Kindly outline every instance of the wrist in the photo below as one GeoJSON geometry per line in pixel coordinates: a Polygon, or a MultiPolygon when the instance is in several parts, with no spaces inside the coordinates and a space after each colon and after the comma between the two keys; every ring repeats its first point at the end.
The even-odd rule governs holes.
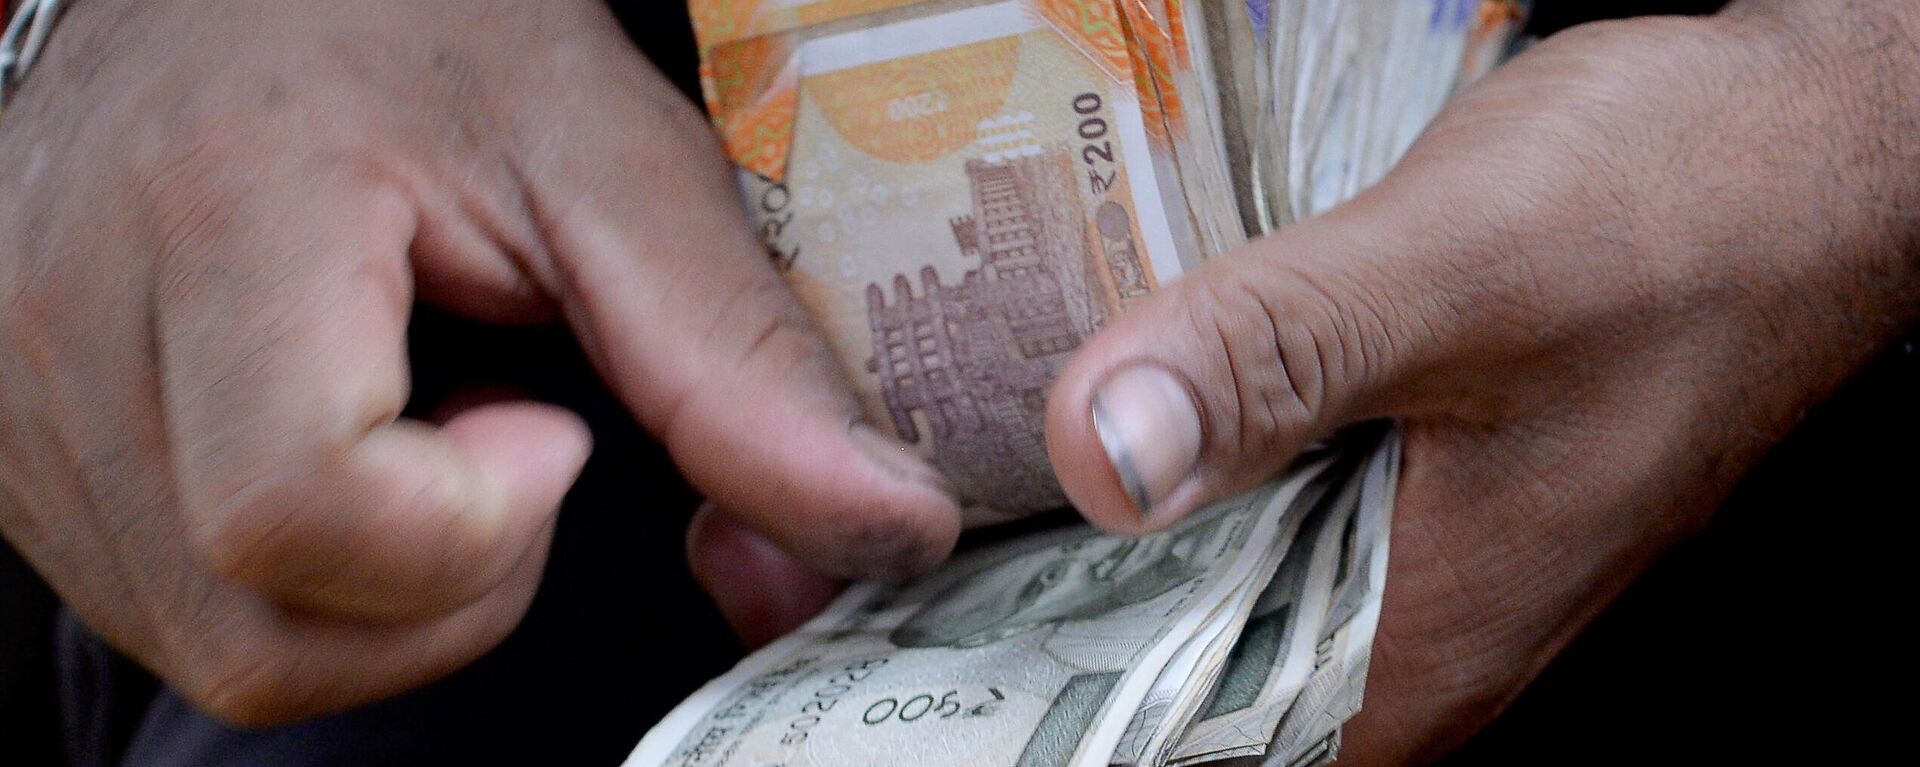
{"type": "Polygon", "coordinates": [[[1860,323],[1851,329],[1883,342],[1920,319],[1920,116],[1911,106],[1920,102],[1920,2],[1741,0],[1702,26],[1712,31],[1696,39],[1667,78],[1672,87],[1704,102],[1687,111],[1682,135],[1696,161],[1676,165],[1668,212],[1681,214],[1675,224],[1720,277],[1732,279],[1774,276],[1790,284],[1777,286],[1802,296],[1824,293],[1860,323]]]}
{"type": "Polygon", "coordinates": [[[1826,149],[1812,160],[1824,160],[1832,173],[1824,179],[1833,193],[1851,197],[1856,211],[1878,214],[1867,226],[1880,229],[1879,247],[1867,247],[1860,255],[1904,275],[1906,287],[1920,289],[1920,115],[1912,106],[1920,103],[1920,3],[1889,0],[1737,0],[1718,19],[1735,33],[1749,53],[1738,65],[1779,78],[1778,90],[1796,94],[1797,109],[1792,116],[1808,147],[1826,149]]]}

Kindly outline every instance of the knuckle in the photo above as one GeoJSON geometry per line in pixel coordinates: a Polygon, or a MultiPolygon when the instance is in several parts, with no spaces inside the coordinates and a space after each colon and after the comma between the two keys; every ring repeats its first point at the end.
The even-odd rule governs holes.
{"type": "Polygon", "coordinates": [[[11,288],[0,299],[0,332],[9,352],[17,353],[29,361],[44,362],[46,357],[57,350],[56,329],[63,326],[63,318],[71,320],[72,314],[63,298],[65,291],[57,288],[49,280],[29,280],[11,288]]]}
{"type": "Polygon", "coordinates": [[[222,162],[220,128],[199,126],[186,129],[190,135],[175,137],[151,157],[130,166],[125,184],[137,207],[149,216],[150,228],[143,243],[154,270],[153,300],[160,307],[188,305],[233,273],[218,263],[222,243],[233,239],[235,204],[245,182],[228,177],[230,164],[222,162]]]}
{"type": "Polygon", "coordinates": [[[1187,304],[1187,322],[1210,363],[1202,375],[1215,380],[1195,382],[1204,391],[1220,392],[1222,396],[1208,398],[1216,412],[1205,414],[1227,429],[1219,433],[1236,435],[1240,452],[1265,455],[1301,437],[1322,414],[1329,390],[1329,352],[1338,350],[1339,337],[1325,330],[1327,322],[1310,317],[1312,308],[1303,302],[1272,296],[1272,285],[1256,284],[1252,275],[1236,274],[1227,279],[1209,281],[1199,286],[1187,304]]]}
{"type": "Polygon", "coordinates": [[[745,277],[718,304],[703,338],[705,344],[736,350],[740,362],[753,360],[772,353],[784,359],[812,354],[819,345],[814,342],[808,319],[784,284],[772,272],[756,270],[745,277]]]}
{"type": "Polygon", "coordinates": [[[202,563],[220,577],[239,582],[251,582],[261,577],[263,565],[274,560],[273,541],[286,538],[285,530],[292,522],[293,513],[286,501],[293,495],[281,480],[257,480],[243,485],[226,498],[208,505],[189,505],[188,543],[202,563]]]}
{"type": "Polygon", "coordinates": [[[310,691],[301,683],[298,657],[275,649],[278,643],[262,636],[227,636],[220,641],[203,643],[204,657],[185,670],[180,686],[182,694],[203,710],[230,725],[242,728],[254,728],[282,724],[302,714],[310,702],[310,691]]]}

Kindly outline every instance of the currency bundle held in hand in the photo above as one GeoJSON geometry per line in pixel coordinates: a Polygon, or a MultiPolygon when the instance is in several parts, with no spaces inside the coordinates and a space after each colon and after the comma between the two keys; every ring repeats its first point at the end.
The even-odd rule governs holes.
{"type": "Polygon", "coordinates": [[[1243,497],[1203,509],[1169,531],[1139,538],[1108,537],[1083,524],[1014,539],[963,554],[929,576],[905,585],[857,584],[812,622],[750,657],[679,706],[642,740],[627,766],[1028,767],[1200,764],[1238,758],[1249,764],[1316,764],[1337,750],[1340,725],[1358,709],[1385,577],[1387,533],[1399,457],[1397,437],[1374,435],[1306,456],[1288,476],[1243,497]]]}
{"type": "MultiPolygon", "coordinates": [[[[1113,317],[1206,260],[1347,199],[1385,173],[1455,90],[1496,63],[1525,13],[1518,0],[693,0],[707,107],[740,175],[744,203],[775,261],[823,331],[873,420],[928,456],[953,483],[978,527],[1065,505],[1044,449],[1046,387],[1077,348],[1113,317]]],[[[822,616],[700,691],[645,738],[629,765],[1182,765],[1231,759],[1281,765],[1330,760],[1341,724],[1358,709],[1381,591],[1399,438],[1371,431],[1337,440],[1257,492],[1199,513],[1172,531],[1135,540],[1103,536],[1084,526],[1015,539],[966,554],[912,585],[854,587],[822,616]]]]}

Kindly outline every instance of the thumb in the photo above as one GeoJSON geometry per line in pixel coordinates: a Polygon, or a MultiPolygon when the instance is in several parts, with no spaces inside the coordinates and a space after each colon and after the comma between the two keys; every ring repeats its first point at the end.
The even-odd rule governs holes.
{"type": "Polygon", "coordinates": [[[1438,285],[1444,278],[1440,255],[1415,252],[1417,244],[1433,240],[1378,198],[1355,203],[1219,258],[1133,308],[1086,344],[1057,379],[1049,398],[1047,426],[1049,454],[1067,496],[1092,523],[1119,533],[1141,533],[1165,528],[1203,504],[1255,486],[1283,468],[1308,444],[1356,421],[1408,412],[1422,398],[1426,372],[1455,355],[1467,335],[1438,285]]]}

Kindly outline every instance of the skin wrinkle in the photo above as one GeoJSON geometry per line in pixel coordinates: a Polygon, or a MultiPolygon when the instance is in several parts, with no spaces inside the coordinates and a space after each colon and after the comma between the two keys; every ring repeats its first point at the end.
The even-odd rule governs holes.
{"type": "MultiPolygon", "coordinates": [[[[1321,281],[1321,276],[1309,269],[1285,269],[1288,280],[1304,292],[1307,298],[1300,305],[1322,314],[1316,318],[1298,324],[1312,349],[1312,361],[1318,366],[1307,379],[1291,369],[1281,371],[1287,386],[1300,409],[1301,425],[1333,415],[1327,412],[1329,393],[1349,387],[1336,387],[1330,377],[1334,371],[1356,366],[1364,371],[1368,366],[1364,348],[1355,356],[1346,339],[1365,339],[1365,335],[1352,332],[1358,323],[1358,316],[1348,301],[1343,301],[1321,281]],[[1328,367],[1328,360],[1336,361],[1340,367],[1328,367]],[[1324,331],[1331,331],[1334,335],[1323,337],[1324,331]]],[[[1267,315],[1272,307],[1258,291],[1254,291],[1256,310],[1267,315]]],[[[1362,300],[1360,310],[1374,313],[1378,308],[1362,300]]],[[[1368,375],[1350,376],[1349,381],[1367,380],[1368,375]]]]}
{"type": "MultiPolygon", "coordinates": [[[[1319,337],[1310,330],[1302,335],[1309,344],[1316,374],[1311,381],[1316,387],[1310,391],[1302,393],[1302,401],[1312,400],[1307,412],[1317,414],[1319,418],[1325,419],[1328,393],[1334,389],[1328,382],[1329,372],[1336,369],[1334,365],[1340,365],[1339,369],[1345,371],[1345,380],[1365,380],[1365,373],[1350,370],[1350,358],[1354,355],[1341,355],[1335,360],[1319,337]]],[[[1276,307],[1270,305],[1263,295],[1256,292],[1255,299],[1259,304],[1259,313],[1268,318],[1269,328],[1276,340],[1276,348],[1281,349],[1284,358],[1284,345],[1278,343],[1279,327],[1274,320],[1276,307]]],[[[1362,360],[1380,357],[1367,355],[1364,342],[1359,345],[1362,351],[1359,356],[1362,360]]],[[[1344,349],[1345,345],[1337,345],[1336,349],[1344,349]]],[[[1367,367],[1363,361],[1358,367],[1367,367]]]]}
{"type": "MultiPolygon", "coordinates": [[[[527,189],[527,179],[509,154],[486,145],[456,148],[448,166],[465,165],[467,170],[453,174],[463,180],[456,182],[453,203],[457,215],[436,224],[472,230],[474,237],[493,249],[487,255],[504,261],[516,277],[514,293],[528,302],[549,306],[562,289],[560,278],[552,265],[554,258],[532,212],[527,189]],[[474,190],[484,188],[496,190],[490,202],[474,190]],[[494,167],[494,173],[483,171],[481,167],[494,167]],[[505,179],[504,183],[482,179],[505,179]]],[[[411,170],[402,174],[418,209],[431,209],[425,201],[434,195],[429,171],[411,170]]]]}
{"type": "MultiPolygon", "coordinates": [[[[1243,361],[1235,351],[1237,333],[1231,327],[1221,324],[1219,320],[1238,316],[1218,308],[1237,305],[1215,290],[1207,290],[1196,304],[1197,310],[1187,312],[1188,324],[1201,329],[1199,336],[1207,341],[1209,354],[1216,353],[1225,366],[1226,380],[1232,387],[1231,396],[1220,399],[1231,404],[1236,427],[1229,432],[1236,438],[1236,452],[1228,455],[1266,454],[1277,450],[1285,421],[1275,404],[1276,398],[1268,390],[1276,384],[1286,388],[1295,373],[1288,369],[1288,362],[1283,353],[1269,360],[1267,365],[1255,365],[1263,355],[1256,355],[1253,361],[1243,361]]],[[[1204,442],[1201,450],[1203,459],[1220,454],[1216,446],[1204,442]]],[[[1205,437],[1221,437],[1220,429],[1202,429],[1205,437]]],[[[1245,283],[1233,283],[1238,296],[1248,291],[1245,283]]],[[[1289,390],[1287,394],[1297,399],[1299,393],[1289,390]]],[[[1277,342],[1270,348],[1278,353],[1277,342]]],[[[1140,509],[1141,514],[1152,513],[1146,509],[1140,509]]]]}
{"type": "MultiPolygon", "coordinates": [[[[1323,368],[1317,383],[1322,387],[1317,396],[1325,409],[1334,392],[1342,392],[1348,397],[1371,393],[1370,386],[1394,368],[1411,369],[1391,326],[1412,335],[1417,329],[1421,343],[1435,343],[1439,337],[1423,313],[1411,313],[1397,306],[1382,293],[1335,302],[1312,277],[1302,281],[1328,297],[1333,335],[1328,337],[1307,333],[1314,357],[1323,368]],[[1376,323],[1377,334],[1362,334],[1357,331],[1368,316],[1376,323]],[[1386,313],[1392,313],[1395,320],[1412,320],[1389,326],[1386,313]]],[[[1322,422],[1374,417],[1385,404],[1366,397],[1330,405],[1338,412],[1320,412],[1322,422]]],[[[1361,280],[1349,276],[1349,287],[1358,289],[1352,296],[1362,296],[1361,280]]]]}
{"type": "Polygon", "coordinates": [[[1406,360],[1393,348],[1393,338],[1405,324],[1389,321],[1389,314],[1397,321],[1406,315],[1396,308],[1383,292],[1352,275],[1336,272],[1329,276],[1302,269],[1295,279],[1319,299],[1312,304],[1328,312],[1322,321],[1309,326],[1327,328],[1332,336],[1317,336],[1313,338],[1314,355],[1324,366],[1330,358],[1338,367],[1324,367],[1316,373],[1321,410],[1313,411],[1318,418],[1338,417],[1351,418],[1354,401],[1338,404],[1343,413],[1324,413],[1328,392],[1339,391],[1347,394],[1381,383],[1379,377],[1396,368],[1404,369],[1406,360]],[[1343,380],[1335,381],[1330,377],[1333,370],[1347,372],[1343,380]],[[1330,280],[1339,280],[1343,283],[1336,288],[1325,283],[1330,280]],[[1369,341],[1379,345],[1379,349],[1370,352],[1367,348],[1369,341]]]}
{"type": "Polygon", "coordinates": [[[406,260],[420,282],[416,287],[421,301],[459,305],[470,292],[464,286],[475,282],[484,283],[481,294],[492,294],[492,299],[470,309],[506,324],[532,324],[550,319],[558,313],[549,290],[534,273],[529,262],[545,255],[529,255],[522,244],[509,241],[519,239],[505,231],[504,217],[466,191],[479,186],[498,187],[502,184],[478,181],[479,172],[470,169],[463,183],[455,185],[464,191],[449,195],[441,193],[425,178],[430,172],[413,169],[394,170],[392,182],[404,188],[411,205],[420,212],[420,230],[407,249],[406,260]],[[461,261],[460,276],[432,280],[432,270],[443,259],[461,261]]]}
{"type": "Polygon", "coordinates": [[[237,484],[235,489],[198,514],[189,509],[187,515],[193,524],[191,540],[202,562],[216,573],[234,579],[249,580],[259,577],[256,572],[276,557],[269,557],[282,545],[271,543],[294,537],[289,534],[302,510],[298,503],[279,502],[278,497],[294,484],[289,477],[310,475],[311,471],[303,468],[277,467],[237,484]],[[261,502],[263,496],[276,502],[261,502]]]}
{"type": "MultiPolygon", "coordinates": [[[[351,594],[377,603],[381,596],[404,597],[407,591],[404,583],[368,581],[363,570],[357,573],[352,566],[357,552],[337,550],[334,556],[307,564],[304,572],[290,574],[295,582],[308,583],[313,594],[345,601],[351,594]]],[[[391,506],[399,509],[436,511],[451,518],[447,528],[456,528],[455,520],[477,514],[471,499],[449,502],[464,495],[457,490],[470,486],[478,478],[470,472],[457,480],[444,474],[428,474],[425,482],[417,483],[391,506]]],[[[485,544],[463,536],[449,536],[456,546],[434,550],[423,581],[433,583],[459,582],[452,576],[476,554],[470,550],[485,544]]],[[[385,489],[402,475],[385,467],[359,468],[351,462],[332,471],[342,475],[366,477],[366,485],[385,489]]],[[[391,492],[366,492],[346,506],[365,509],[384,504],[391,492]]],[[[294,540],[263,550],[298,549],[298,538],[276,530],[262,535],[260,541],[294,540]]],[[[497,584],[495,572],[473,579],[481,592],[497,584]]],[[[355,524],[361,538],[372,539],[382,531],[355,524]]],[[[516,560],[494,564],[498,577],[504,577],[516,560]]],[[[284,504],[293,512],[312,510],[298,508],[298,504],[284,504]]],[[[280,515],[289,523],[293,521],[293,513],[280,515]]],[[[351,521],[372,521],[362,515],[351,521]]],[[[354,536],[339,535],[342,540],[354,536]]]]}
{"type": "Polygon", "coordinates": [[[1468,231],[1507,233],[1516,230],[1506,205],[1473,205],[1443,213],[1424,211],[1419,219],[1440,218],[1421,229],[1421,236],[1433,238],[1435,252],[1466,254],[1467,258],[1437,259],[1414,258],[1420,271],[1397,275],[1378,268],[1365,276],[1385,288],[1402,299],[1393,306],[1404,332],[1384,335],[1381,339],[1358,338],[1360,344],[1372,343],[1384,347],[1369,357],[1373,359],[1401,359],[1408,355],[1395,349],[1396,344],[1415,348],[1439,343],[1484,345],[1477,332],[1452,331],[1443,337],[1432,318],[1443,317],[1455,328],[1466,328],[1465,318],[1478,313],[1494,316],[1517,332],[1533,338],[1541,346],[1549,328],[1548,313],[1519,301],[1506,300],[1487,285],[1505,285],[1513,281],[1502,274],[1515,259],[1516,249],[1501,246],[1511,237],[1469,239],[1468,231]],[[1406,306],[1405,296],[1419,297],[1414,307],[1406,306]],[[1525,319],[1508,318],[1508,312],[1524,313],[1525,319]],[[1495,298],[1500,312],[1486,305],[1495,298]]]}
{"type": "MultiPolygon", "coordinates": [[[[250,327],[238,336],[259,338],[228,364],[220,374],[183,399],[162,399],[172,407],[188,411],[205,407],[201,401],[211,398],[228,398],[238,382],[253,381],[272,368],[272,353],[287,349],[299,331],[293,317],[284,311],[257,311],[250,316],[265,315],[268,319],[258,331],[250,327]]],[[[302,292],[292,286],[295,277],[291,268],[272,275],[269,284],[248,287],[247,292],[271,296],[302,292]]],[[[225,236],[206,236],[208,242],[199,247],[187,245],[188,239],[162,247],[161,261],[170,260],[169,255],[187,252],[203,253],[217,250],[216,244],[233,238],[225,236]]],[[[202,369],[206,363],[198,358],[182,359],[169,355],[156,361],[162,371],[202,369]]],[[[338,444],[345,442],[358,426],[349,419],[326,418],[340,433],[322,437],[318,442],[338,444]]],[[[238,281],[224,265],[179,269],[177,275],[205,275],[218,279],[238,281]]],[[[385,410],[376,405],[374,421],[385,422],[384,412],[397,411],[397,404],[387,403],[385,410]]],[[[187,306],[209,298],[164,300],[164,306],[187,306]]],[[[328,309],[311,310],[316,317],[339,314],[328,309]]],[[[346,416],[346,408],[332,408],[328,416],[346,416]]],[[[175,332],[165,332],[157,341],[165,351],[164,339],[174,337],[175,332]]],[[[361,403],[324,402],[328,405],[356,406],[361,403]]],[[[344,297],[334,296],[335,304],[344,297]]],[[[187,284],[184,279],[173,284],[187,284]]]]}
{"type": "Polygon", "coordinates": [[[1255,386],[1238,394],[1240,416],[1238,431],[1241,437],[1238,447],[1241,454],[1274,452],[1285,448],[1284,440],[1297,437],[1286,424],[1308,422],[1320,411],[1309,401],[1310,391],[1301,387],[1312,380],[1295,359],[1289,359],[1287,344],[1282,341],[1279,326],[1258,289],[1241,279],[1229,283],[1237,293],[1238,301],[1217,299],[1211,303],[1215,306],[1240,306],[1250,304],[1253,310],[1244,312],[1213,310],[1208,315],[1215,317],[1251,316],[1264,322],[1266,336],[1255,336],[1253,348],[1269,351],[1272,356],[1263,366],[1259,354],[1254,357],[1255,369],[1244,369],[1234,349],[1248,337],[1244,330],[1223,326],[1214,328],[1220,337],[1219,344],[1224,354],[1230,381],[1253,381],[1255,386]],[[1292,419],[1282,415],[1283,410],[1293,412],[1292,419]]]}
{"type": "MultiPolygon", "coordinates": [[[[1465,603],[1457,612],[1488,624],[1524,611],[1503,609],[1497,600],[1505,598],[1496,590],[1481,590],[1477,585],[1489,580],[1498,583],[1552,583],[1553,579],[1537,580],[1533,576],[1551,572],[1561,562],[1555,555],[1548,525],[1535,525],[1536,520],[1520,518],[1503,520],[1488,515],[1527,505],[1510,499],[1486,498],[1462,506],[1480,511],[1463,516],[1409,515],[1410,523],[1422,524],[1427,539],[1434,542],[1458,541],[1465,536],[1449,535],[1452,527],[1468,523],[1477,529],[1472,539],[1498,541],[1498,545],[1471,551],[1466,561],[1445,545],[1415,547],[1439,563],[1456,591],[1454,599],[1465,603]],[[1529,529],[1543,534],[1520,535],[1529,529]],[[1491,579],[1484,577],[1489,573],[1497,574],[1491,579]]],[[[1453,478],[1450,483],[1455,489],[1489,487],[1549,500],[1548,509],[1554,507],[1550,500],[1566,497],[1540,481],[1539,467],[1516,465],[1499,460],[1473,469],[1482,476],[1453,478]]],[[[1513,439],[1510,426],[1485,431],[1478,441],[1492,444],[1513,439]]],[[[1471,450],[1453,450],[1452,455],[1473,454],[1471,450]]]]}
{"type": "MultiPolygon", "coordinates": [[[[593,318],[605,313],[605,309],[595,305],[592,291],[587,290],[581,264],[565,255],[570,245],[562,238],[565,233],[541,187],[532,184],[524,153],[510,150],[505,155],[510,173],[520,187],[532,221],[546,252],[555,254],[550,263],[555,282],[555,295],[563,299],[575,336],[599,368],[617,370],[623,375],[649,376],[647,369],[625,358],[625,353],[608,347],[598,334],[593,318]]],[[[542,143],[549,154],[556,150],[558,141],[550,140],[542,143]]],[[[643,422],[651,423],[652,414],[635,411],[643,422]]]]}
{"type": "Polygon", "coordinates": [[[786,322],[776,316],[768,318],[765,322],[761,323],[762,327],[747,344],[740,354],[743,359],[755,359],[769,353],[770,344],[773,339],[791,332],[786,322]]]}
{"type": "MultiPolygon", "coordinates": [[[[516,142],[509,140],[498,156],[511,183],[507,184],[514,199],[509,216],[523,219],[529,226],[531,236],[522,244],[510,238],[500,238],[500,242],[512,243],[505,251],[525,274],[532,275],[550,297],[566,295],[571,284],[563,270],[555,251],[557,233],[551,218],[544,210],[530,176],[512,147],[516,142]]],[[[482,221],[489,221],[491,217],[482,217],[482,221]]]]}
{"type": "MultiPolygon", "coordinates": [[[[296,684],[286,673],[294,662],[285,655],[261,648],[279,639],[280,632],[257,626],[242,626],[221,631],[216,625],[215,633],[221,641],[196,641],[189,645],[196,650],[195,655],[211,654],[211,659],[195,658],[188,664],[183,692],[191,699],[215,711],[246,711],[271,716],[277,708],[294,706],[304,702],[298,696],[314,694],[312,686],[296,684]],[[267,699],[275,694],[287,697],[267,699]]],[[[244,726],[252,723],[243,721],[233,723],[244,726]]]]}
{"type": "MultiPolygon", "coordinates": [[[[1412,294],[1421,297],[1417,310],[1402,309],[1395,314],[1402,330],[1379,341],[1385,349],[1373,359],[1407,359],[1419,353],[1417,349],[1439,345],[1475,351],[1470,356],[1483,361],[1491,346],[1512,346],[1494,343],[1491,332],[1468,323],[1470,317],[1494,318],[1523,335],[1537,336],[1545,326],[1508,318],[1509,311],[1523,309],[1508,301],[1491,302],[1483,289],[1482,271],[1497,268],[1503,253],[1514,253],[1512,249],[1495,249],[1508,238],[1499,238],[1488,244],[1466,238],[1466,227],[1437,226],[1425,231],[1443,237],[1445,250],[1472,254],[1476,257],[1464,264],[1448,260],[1417,259],[1422,270],[1443,269],[1450,273],[1423,280],[1415,290],[1410,277],[1403,277],[1396,286],[1400,295],[1412,294]],[[1395,351],[1395,340],[1399,340],[1408,351],[1395,351]],[[1441,332],[1441,321],[1452,330],[1441,332]]],[[[1482,231],[1504,232],[1513,230],[1494,218],[1500,206],[1482,206],[1466,212],[1481,217],[1482,231]]],[[[1427,378],[1436,365],[1445,364],[1438,360],[1410,360],[1407,364],[1410,380],[1427,378]]],[[[1488,414],[1487,402],[1482,401],[1451,415],[1458,417],[1488,414]]],[[[1535,347],[1547,346],[1546,339],[1535,337],[1535,347]]],[[[1366,381],[1368,377],[1355,375],[1349,380],[1366,381]]],[[[1430,408],[1429,402],[1419,402],[1422,411],[1430,408]]],[[[1475,386],[1471,379],[1460,386],[1475,386]]]]}
{"type": "Polygon", "coordinates": [[[795,323],[805,321],[798,311],[784,312],[764,311],[769,305],[780,306],[791,302],[791,295],[783,283],[770,271],[750,278],[743,284],[733,286],[720,297],[717,310],[706,326],[695,333],[696,344],[701,348],[730,350],[735,358],[714,367],[723,370],[734,369],[746,362],[758,358],[769,348],[768,342],[777,337],[792,338],[795,323]],[[754,317],[746,326],[745,343],[737,340],[742,327],[739,322],[742,315],[754,317]]]}

